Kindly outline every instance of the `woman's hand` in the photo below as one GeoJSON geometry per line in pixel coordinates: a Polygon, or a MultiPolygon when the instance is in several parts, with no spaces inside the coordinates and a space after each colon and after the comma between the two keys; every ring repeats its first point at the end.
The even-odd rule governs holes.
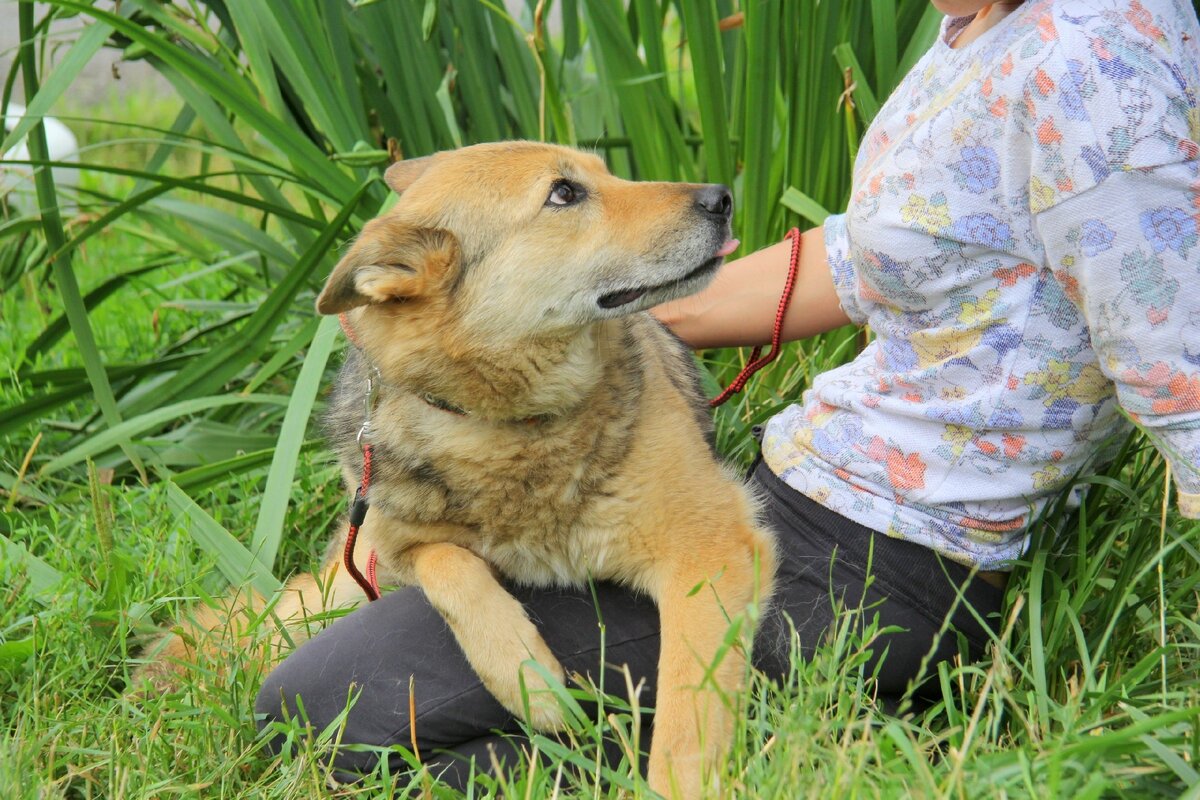
{"type": "MultiPolygon", "coordinates": [[[[733,346],[764,345],[770,343],[780,298],[788,274],[792,241],[786,240],[724,265],[709,286],[700,293],[655,307],[650,311],[693,349],[733,346]]],[[[802,234],[800,261],[792,298],[784,318],[783,341],[806,338],[851,323],[841,307],[828,262],[822,229],[817,227],[802,234]]]]}

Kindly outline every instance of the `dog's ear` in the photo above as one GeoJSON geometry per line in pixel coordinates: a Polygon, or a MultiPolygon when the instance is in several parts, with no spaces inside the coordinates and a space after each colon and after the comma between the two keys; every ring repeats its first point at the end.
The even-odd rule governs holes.
{"type": "Polygon", "coordinates": [[[362,305],[417,298],[433,294],[452,271],[458,267],[459,245],[454,235],[444,229],[419,227],[396,221],[381,218],[369,223],[348,254],[335,266],[316,302],[317,311],[322,314],[337,314],[362,305]]]}
{"type": "Polygon", "coordinates": [[[419,177],[428,169],[432,162],[432,155],[411,159],[407,159],[393,163],[385,170],[384,177],[385,182],[396,194],[401,194],[419,177]]]}

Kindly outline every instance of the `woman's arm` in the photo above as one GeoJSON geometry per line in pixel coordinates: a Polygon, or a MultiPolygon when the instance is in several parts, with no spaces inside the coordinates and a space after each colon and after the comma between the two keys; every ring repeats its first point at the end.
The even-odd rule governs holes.
{"type": "Polygon", "coordinates": [[[1200,168],[1194,160],[1148,168],[1116,171],[1094,186],[1035,215],[1034,228],[1045,246],[1046,258],[1062,288],[1062,303],[1072,302],[1085,319],[1096,366],[1049,352],[1041,369],[1024,375],[1025,386],[1043,381],[1052,402],[1076,409],[1104,401],[1111,385],[1122,408],[1144,430],[1173,470],[1181,513],[1200,520],[1200,297],[1195,288],[1200,281],[1200,229],[1194,216],[1200,197],[1200,168]],[[1065,369],[1068,380],[1043,378],[1053,368],[1065,369]]]}
{"type": "MultiPolygon", "coordinates": [[[[730,346],[763,345],[770,342],[781,293],[788,273],[792,241],[785,240],[723,266],[709,287],[697,294],[656,307],[650,311],[693,349],[730,346]]],[[[809,337],[851,323],[840,304],[828,261],[822,228],[817,227],[802,234],[800,261],[792,298],[784,319],[783,340],[788,341],[809,337]]]]}

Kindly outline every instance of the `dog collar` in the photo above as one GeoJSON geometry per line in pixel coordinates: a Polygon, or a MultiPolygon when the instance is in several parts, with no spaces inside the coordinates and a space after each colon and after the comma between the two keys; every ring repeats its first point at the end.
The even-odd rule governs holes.
{"type": "Polygon", "coordinates": [[[428,405],[439,410],[460,416],[470,416],[471,412],[458,406],[453,404],[448,401],[426,392],[418,396],[428,405]]]}

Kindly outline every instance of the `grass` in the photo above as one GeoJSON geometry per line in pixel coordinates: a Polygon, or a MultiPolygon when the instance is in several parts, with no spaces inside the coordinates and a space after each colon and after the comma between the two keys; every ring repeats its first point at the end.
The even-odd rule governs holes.
{"type": "MultiPolygon", "coordinates": [[[[1176,796],[1195,783],[1197,709],[1194,542],[1182,541],[1165,553],[1157,547],[1154,504],[1131,500],[1114,486],[1054,548],[1044,536],[1010,592],[1008,625],[989,662],[941,670],[942,700],[923,713],[893,715],[877,706],[864,665],[876,630],[853,634],[852,611],[811,662],[796,661],[784,685],[761,686],[745,700],[751,711],[740,730],[737,760],[738,797],[1054,796],[1176,796]],[[1158,605],[1167,601],[1166,648],[1161,648],[1158,605]],[[1164,593],[1157,590],[1155,560],[1165,555],[1164,593]]],[[[261,754],[250,709],[260,675],[243,671],[216,688],[200,682],[187,692],[135,705],[121,697],[139,617],[170,618],[179,604],[221,585],[212,579],[212,562],[194,547],[160,488],[101,487],[99,511],[80,485],[52,512],[20,524],[17,535],[67,580],[48,595],[36,591],[7,563],[0,629],[4,636],[3,742],[0,746],[0,793],[6,797],[308,797],[323,791],[325,775],[317,757],[338,737],[336,729],[308,735],[293,730],[301,745],[297,757],[278,761],[261,754]],[[112,542],[105,544],[102,519],[110,514],[112,542]]],[[[580,725],[569,748],[535,736],[542,753],[558,753],[544,768],[517,770],[497,786],[482,778],[475,797],[550,797],[556,785],[569,794],[594,796],[594,781],[613,776],[591,766],[599,726],[580,725]]],[[[286,564],[305,564],[319,548],[318,539],[341,500],[331,468],[319,452],[301,460],[283,556],[286,564]]],[[[205,505],[231,530],[250,525],[261,482],[249,480],[205,493],[205,505]]],[[[346,796],[420,796],[426,781],[417,779],[412,790],[379,773],[346,796]]],[[[1131,458],[1131,488],[1152,496],[1161,476],[1152,456],[1142,453],[1131,458]]],[[[617,706],[607,727],[630,728],[632,713],[617,706]]]]}
{"type": "MultiPolygon", "coordinates": [[[[848,5],[779,0],[748,6],[746,27],[729,34],[683,37],[684,27],[729,14],[733,3],[561,1],[567,32],[525,49],[517,31],[487,7],[445,0],[425,39],[418,18],[408,47],[366,52],[403,21],[409,5],[378,3],[337,17],[334,2],[317,9],[331,38],[349,24],[356,55],[380,58],[378,84],[306,39],[351,109],[313,73],[281,87],[261,59],[299,50],[285,14],[205,29],[187,15],[207,13],[208,4],[122,4],[145,9],[121,42],[175,71],[178,97],[135,96],[84,110],[57,105],[88,145],[79,214],[63,218],[72,266],[122,419],[143,421],[166,408],[191,408],[127,436],[125,453],[109,441],[84,368],[93,367],[68,328],[55,328],[64,290],[40,246],[43,226],[0,232],[0,265],[13,264],[0,295],[0,549],[0,797],[309,797],[328,791],[320,756],[338,741],[338,732],[287,727],[300,746],[294,758],[265,755],[250,710],[261,675],[245,670],[137,705],[121,697],[140,640],[199,598],[218,594],[253,555],[279,551],[261,574],[281,577],[312,565],[345,502],[337,471],[307,418],[321,403],[302,400],[301,375],[328,376],[310,300],[333,243],[349,235],[383,197],[370,178],[384,131],[399,131],[410,155],[497,132],[579,143],[630,140],[607,151],[615,170],[642,177],[735,174],[742,238],[751,247],[778,238],[786,227],[844,202],[852,135],[866,123],[836,112],[841,60],[858,59],[878,99],[884,98],[926,13],[924,3],[872,0],[872,17],[896,20],[893,41],[848,5]],[[462,63],[450,82],[447,56],[473,41],[489,43],[496,62],[462,63]],[[160,174],[183,182],[93,229],[90,224],[155,185],[160,174]],[[729,150],[695,145],[721,134],[721,119],[701,113],[723,103],[727,110],[729,150]],[[491,70],[502,77],[497,109],[474,87],[491,70]],[[796,37],[779,43],[773,33],[782,19],[799,19],[796,37]],[[338,177],[323,184],[305,173],[332,165],[338,177]],[[119,275],[127,276],[104,299],[87,299],[119,275]],[[395,108],[424,108],[410,119],[389,119],[395,108]],[[237,45],[219,38],[221,29],[241,34],[237,45]],[[143,482],[129,454],[148,468],[143,482]],[[340,211],[350,222],[329,232],[340,211]],[[263,98],[252,117],[246,98],[263,98]]],[[[869,609],[852,609],[810,662],[796,661],[788,681],[748,691],[729,786],[734,797],[1200,797],[1200,577],[1197,526],[1162,508],[1167,484],[1159,456],[1136,435],[1109,469],[1092,477],[1088,502],[1077,515],[1050,509],[1009,589],[1003,631],[983,663],[944,666],[936,677],[941,698],[926,709],[884,709],[876,700],[865,654],[879,645],[869,609]]],[[[646,796],[626,763],[596,767],[597,738],[630,735],[639,712],[612,701],[572,730],[567,746],[535,736],[546,763],[477,782],[473,797],[646,796]]],[[[721,452],[744,464],[752,450],[749,428],[798,395],[815,374],[854,356],[858,333],[847,330],[793,347],[716,417],[721,452]]],[[[376,774],[343,796],[451,796],[419,772],[412,781],[376,774]]],[[[740,366],[741,353],[706,353],[710,394],[740,366]]]]}

